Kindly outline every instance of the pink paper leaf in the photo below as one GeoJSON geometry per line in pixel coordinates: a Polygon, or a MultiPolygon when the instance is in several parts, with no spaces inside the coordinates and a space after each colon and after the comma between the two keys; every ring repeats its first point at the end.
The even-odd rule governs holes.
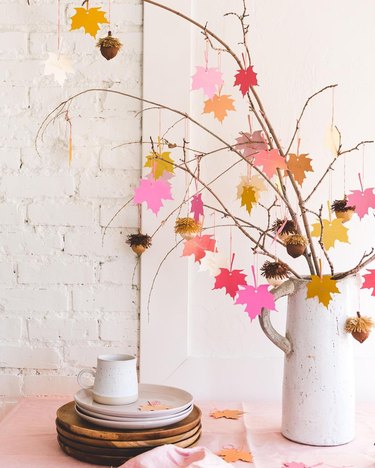
{"type": "Polygon", "coordinates": [[[187,256],[194,255],[195,262],[199,262],[205,255],[207,250],[212,252],[215,250],[216,240],[210,235],[204,235],[202,236],[197,236],[185,242],[183,251],[182,256],[187,256]]]}
{"type": "Polygon", "coordinates": [[[289,463],[285,463],[283,464],[283,468],[309,468],[308,466],[303,463],[296,462],[293,462],[289,463]]]}
{"type": "Polygon", "coordinates": [[[249,314],[250,319],[254,319],[261,314],[262,308],[266,308],[270,310],[275,310],[275,302],[273,294],[268,291],[269,285],[264,284],[259,286],[255,287],[248,285],[242,289],[238,291],[238,296],[235,302],[237,304],[245,304],[246,306],[245,311],[249,314]]]}
{"type": "Polygon", "coordinates": [[[257,166],[262,166],[263,172],[268,176],[266,177],[272,178],[276,173],[277,169],[287,169],[287,166],[285,158],[281,156],[277,149],[273,149],[269,151],[262,151],[254,155],[253,164],[257,166]]]}
{"type": "Polygon", "coordinates": [[[258,84],[257,78],[256,74],[257,75],[253,70],[253,66],[249,66],[247,69],[243,70],[244,69],[238,70],[238,72],[235,76],[235,81],[234,86],[240,85],[241,94],[242,93],[244,97],[245,95],[251,86],[259,85],[258,84]]]}
{"type": "Polygon", "coordinates": [[[193,196],[191,204],[191,208],[190,212],[193,213],[194,220],[199,223],[200,215],[204,214],[202,197],[201,193],[200,193],[193,196]]]}
{"type": "Polygon", "coordinates": [[[138,204],[145,202],[147,203],[147,208],[152,210],[156,215],[163,204],[162,200],[172,200],[171,187],[170,183],[162,179],[155,180],[151,178],[146,179],[141,179],[140,183],[138,187],[135,191],[134,202],[138,204]]]}
{"type": "Polygon", "coordinates": [[[218,68],[209,68],[198,66],[195,68],[197,69],[196,73],[192,77],[192,90],[196,90],[202,88],[205,94],[210,98],[214,96],[217,88],[223,84],[222,74],[218,68]]]}
{"type": "Polygon", "coordinates": [[[252,133],[244,132],[240,134],[240,136],[236,139],[237,143],[235,147],[239,152],[240,150],[245,158],[248,158],[261,151],[267,151],[267,144],[264,139],[263,135],[261,131],[255,131],[252,133]]]}
{"type": "Polygon", "coordinates": [[[371,295],[375,296],[375,269],[373,270],[370,269],[368,274],[364,275],[364,280],[365,280],[362,286],[362,288],[366,288],[370,289],[373,288],[371,295]]]}
{"type": "Polygon", "coordinates": [[[352,193],[348,195],[348,205],[353,205],[357,207],[355,211],[358,215],[361,220],[368,212],[370,208],[375,208],[375,199],[374,188],[368,188],[364,190],[357,190],[351,191],[352,193]]]}
{"type": "Polygon", "coordinates": [[[244,270],[230,270],[226,268],[221,268],[219,275],[215,276],[216,281],[213,289],[218,289],[225,288],[226,294],[230,295],[233,298],[233,300],[239,289],[239,286],[243,286],[246,285],[246,275],[242,271],[244,270]]]}

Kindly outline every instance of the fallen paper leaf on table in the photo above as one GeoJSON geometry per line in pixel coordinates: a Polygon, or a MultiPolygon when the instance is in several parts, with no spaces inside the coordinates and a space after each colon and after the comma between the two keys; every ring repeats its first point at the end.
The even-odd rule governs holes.
{"type": "MultiPolygon", "coordinates": [[[[323,234],[322,239],[324,247],[327,250],[334,246],[335,241],[340,241],[345,243],[349,243],[348,234],[348,229],[343,224],[342,219],[336,218],[332,220],[322,219],[323,229],[323,234]]],[[[311,235],[315,237],[320,237],[321,233],[321,226],[320,222],[312,224],[312,228],[311,235]]]]}
{"type": "Polygon", "coordinates": [[[166,410],[171,408],[170,406],[164,405],[160,402],[158,401],[148,401],[147,404],[144,404],[139,407],[139,410],[142,411],[151,411],[166,410]]]}
{"type": "Polygon", "coordinates": [[[225,448],[221,450],[216,454],[219,456],[229,463],[231,462],[235,462],[240,461],[251,463],[253,462],[253,458],[251,452],[247,451],[241,451],[234,448],[229,448],[225,449],[225,448]]]}
{"type": "Polygon", "coordinates": [[[312,298],[317,297],[318,301],[327,307],[332,299],[332,293],[341,293],[337,287],[337,281],[328,276],[311,275],[311,280],[307,286],[307,298],[312,298]]]}
{"type": "Polygon", "coordinates": [[[227,111],[231,110],[233,111],[236,109],[233,105],[234,100],[228,95],[215,95],[210,99],[206,100],[203,113],[209,113],[213,112],[215,118],[222,122],[227,115],[227,111]]]}
{"type": "Polygon", "coordinates": [[[217,90],[223,83],[222,72],[217,68],[209,68],[200,66],[196,66],[196,73],[192,77],[192,90],[196,90],[202,88],[204,92],[207,97],[212,98],[215,94],[217,90]]]}
{"type": "Polygon", "coordinates": [[[250,87],[258,85],[257,76],[255,75],[257,75],[253,70],[253,66],[249,66],[248,68],[239,70],[235,76],[235,81],[234,86],[240,86],[240,89],[243,96],[247,93],[250,87]]]}
{"type": "Polygon", "coordinates": [[[71,30],[79,29],[79,28],[83,27],[86,34],[90,34],[91,36],[95,38],[97,33],[100,28],[99,24],[103,24],[108,23],[107,19],[104,11],[100,11],[102,7],[88,8],[79,7],[74,9],[76,10],[76,14],[71,17],[71,30]]]}
{"type": "Polygon", "coordinates": [[[226,409],[224,410],[218,410],[211,413],[210,412],[210,416],[216,419],[222,418],[231,419],[239,419],[244,413],[243,411],[237,410],[226,409]]]}
{"type": "Polygon", "coordinates": [[[308,466],[303,463],[296,462],[293,462],[289,463],[285,463],[283,464],[283,468],[309,468],[308,466]]]}

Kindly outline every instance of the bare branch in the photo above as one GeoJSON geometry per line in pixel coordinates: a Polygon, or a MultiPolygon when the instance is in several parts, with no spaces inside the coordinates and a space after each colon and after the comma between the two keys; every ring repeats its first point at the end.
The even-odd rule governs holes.
{"type": "Polygon", "coordinates": [[[357,266],[345,272],[334,275],[332,278],[336,280],[341,279],[356,273],[362,269],[370,263],[375,260],[374,248],[373,247],[369,253],[365,253],[363,254],[361,259],[357,265],[357,266]],[[365,260],[363,259],[368,258],[365,260]]]}

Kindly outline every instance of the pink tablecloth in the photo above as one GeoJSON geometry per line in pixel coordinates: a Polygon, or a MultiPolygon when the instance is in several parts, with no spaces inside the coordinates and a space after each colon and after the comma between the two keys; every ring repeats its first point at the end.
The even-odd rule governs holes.
{"type": "MultiPolygon", "coordinates": [[[[282,468],[284,462],[303,462],[308,466],[319,464],[323,468],[341,467],[366,468],[375,468],[375,408],[369,406],[358,411],[357,420],[358,424],[356,441],[345,446],[330,448],[307,447],[287,441],[279,434],[280,418],[280,408],[276,405],[258,405],[211,402],[198,402],[203,414],[203,434],[198,444],[216,452],[223,448],[232,446],[241,449],[251,449],[255,460],[253,465],[240,462],[235,463],[236,468],[253,466],[257,468],[282,468]],[[246,410],[245,415],[238,420],[213,419],[208,416],[211,411],[225,408],[246,410]]],[[[63,453],[57,445],[54,420],[57,408],[69,400],[69,398],[29,398],[21,401],[0,423],[0,468],[31,468],[92,467],[96,466],[77,461],[63,453]]]]}

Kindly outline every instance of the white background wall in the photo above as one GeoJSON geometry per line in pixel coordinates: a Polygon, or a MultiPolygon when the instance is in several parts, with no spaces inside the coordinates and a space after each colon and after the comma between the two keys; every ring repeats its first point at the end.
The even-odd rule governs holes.
{"type": "MultiPolygon", "coordinates": [[[[76,75],[70,75],[62,88],[49,76],[43,76],[44,62],[57,47],[57,2],[50,0],[20,1],[5,0],[0,3],[0,67],[1,73],[0,184],[0,398],[8,400],[22,395],[71,393],[76,389],[75,376],[81,367],[94,365],[98,353],[108,349],[136,353],[138,348],[138,319],[137,290],[131,287],[135,256],[125,242],[127,233],[133,232],[138,222],[136,208],[131,208],[119,215],[109,228],[102,246],[101,239],[103,228],[117,210],[130,196],[139,176],[140,149],[138,144],[111,150],[115,146],[128,141],[140,141],[140,120],[134,117],[140,105],[121,98],[96,94],[85,96],[71,106],[70,113],[73,126],[73,163],[68,167],[68,133],[63,118],[47,131],[38,157],[34,148],[34,140],[38,127],[48,112],[66,97],[90,87],[122,89],[137,95],[141,94],[142,30],[142,6],[139,0],[111,1],[112,32],[124,43],[124,48],[114,60],[107,62],[95,46],[95,40],[80,30],[70,32],[70,17],[80,2],[61,2],[61,28],[62,52],[71,57],[76,75]]],[[[98,37],[106,35],[108,29],[105,25],[98,37]]],[[[108,10],[108,3],[103,3],[103,9],[108,10]]]]}
{"type": "MultiPolygon", "coordinates": [[[[151,303],[150,320],[147,311],[148,294],[155,270],[167,251],[175,244],[172,219],[154,240],[153,254],[143,258],[142,279],[142,327],[141,352],[143,379],[185,386],[200,397],[274,399],[280,398],[283,354],[264,337],[256,320],[251,324],[242,306],[234,306],[230,298],[220,291],[211,292],[215,281],[205,272],[199,272],[196,264],[180,258],[182,250],[181,245],[169,257],[158,277],[151,303]]],[[[362,140],[374,139],[375,69],[370,59],[375,38],[374,28],[375,6],[372,2],[364,2],[354,9],[350,1],[317,2],[313,5],[294,1],[278,2],[248,1],[250,21],[249,45],[260,85],[258,89],[270,119],[285,149],[291,137],[296,120],[307,97],[328,84],[339,83],[335,94],[335,123],[342,133],[343,148],[350,148],[362,140]]],[[[192,116],[232,143],[240,131],[248,131],[247,116],[241,93],[232,87],[237,67],[229,56],[222,54],[221,61],[225,82],[223,93],[233,95],[237,112],[230,113],[221,125],[211,115],[202,115],[204,97],[201,91],[190,92],[191,81],[186,74],[193,75],[196,65],[204,65],[204,42],[199,29],[186,27],[183,20],[147,5],[145,15],[145,61],[144,94],[148,97],[189,111],[192,116]],[[162,57],[164,65],[156,75],[151,75],[162,57]]],[[[331,121],[332,92],[318,97],[310,106],[301,126],[301,152],[310,152],[315,172],[303,186],[306,193],[315,185],[319,174],[330,162],[331,156],[324,143],[325,132],[331,121]]],[[[241,55],[238,44],[242,36],[235,18],[221,16],[230,9],[241,12],[242,1],[218,1],[201,0],[178,2],[178,8],[215,31],[241,55]]],[[[348,224],[350,244],[341,244],[329,251],[337,271],[347,270],[356,264],[363,252],[372,246],[375,232],[373,213],[359,222],[358,217],[348,224]]],[[[373,337],[363,344],[355,343],[358,398],[373,399],[375,387],[374,372],[375,342],[373,337]]],[[[311,201],[310,208],[317,211],[322,202],[325,208],[331,192],[332,199],[342,198],[344,189],[343,157],[337,164],[330,185],[328,179],[311,201]]],[[[246,219],[247,215],[236,200],[236,188],[240,175],[247,175],[244,165],[213,186],[230,208],[246,219]]],[[[234,233],[233,249],[237,254],[235,268],[244,268],[250,275],[250,264],[254,262],[249,244],[234,233]]],[[[360,151],[347,156],[346,191],[359,188],[358,173],[361,169],[362,155],[360,151]]],[[[214,156],[202,169],[205,180],[210,180],[235,159],[229,152],[214,156]]],[[[191,124],[189,139],[192,147],[202,150],[217,148],[216,142],[191,124]]],[[[368,146],[365,152],[365,186],[374,186],[375,147],[368,146]]],[[[144,216],[144,228],[149,232],[168,214],[173,204],[167,204],[156,219],[150,214],[144,216]]],[[[363,314],[373,315],[374,300],[369,289],[361,291],[361,309],[363,314]]],[[[219,250],[229,254],[227,229],[216,229],[216,237],[219,250]]],[[[303,274],[308,273],[303,259],[293,260],[279,248],[278,255],[303,274]]],[[[144,136],[157,133],[158,115],[144,118],[144,136]]],[[[278,313],[272,315],[276,328],[283,330],[286,307],[281,303],[278,313]]],[[[175,119],[162,112],[162,132],[175,119]]],[[[216,52],[209,52],[209,66],[217,66],[218,58],[216,52]]],[[[181,127],[176,133],[171,132],[169,138],[178,141],[185,132],[181,127]]],[[[251,215],[251,220],[258,222],[264,214],[256,208],[251,215]]],[[[186,181],[181,177],[175,195],[178,200],[186,181]]],[[[214,216],[206,212],[205,224],[212,225],[214,216]]],[[[177,9],[176,1],[163,2],[177,9]]],[[[176,151],[171,155],[177,159],[182,156],[176,151]]],[[[262,201],[273,201],[271,194],[262,201]]],[[[309,216],[310,223],[316,222],[315,217],[309,216]]]]}

